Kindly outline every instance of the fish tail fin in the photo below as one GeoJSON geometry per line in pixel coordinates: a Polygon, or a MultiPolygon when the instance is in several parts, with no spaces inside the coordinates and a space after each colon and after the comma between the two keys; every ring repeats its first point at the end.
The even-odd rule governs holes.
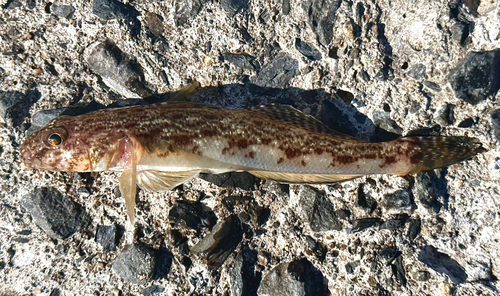
{"type": "Polygon", "coordinates": [[[469,159],[476,155],[485,151],[487,151],[477,139],[461,136],[451,136],[449,137],[438,136],[434,137],[417,137],[419,140],[421,145],[422,159],[422,164],[423,166],[421,170],[430,170],[447,166],[469,159]]]}

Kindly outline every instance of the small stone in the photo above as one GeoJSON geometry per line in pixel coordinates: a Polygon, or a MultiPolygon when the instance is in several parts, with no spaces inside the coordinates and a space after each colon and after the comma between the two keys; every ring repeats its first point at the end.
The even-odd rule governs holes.
{"type": "Polygon", "coordinates": [[[175,8],[175,12],[174,19],[177,26],[182,26],[188,22],[192,17],[198,14],[201,10],[203,6],[204,0],[182,0],[176,1],[175,8]]]}
{"type": "Polygon", "coordinates": [[[307,43],[296,37],[295,42],[295,47],[299,52],[310,60],[312,61],[316,61],[321,59],[322,57],[320,52],[316,49],[307,43]]]}
{"type": "Polygon", "coordinates": [[[451,104],[446,104],[442,106],[437,110],[438,117],[437,115],[436,120],[440,125],[444,126],[447,126],[453,124],[455,120],[453,110],[455,106],[451,104]]]}
{"type": "Polygon", "coordinates": [[[152,285],[148,287],[141,291],[141,295],[147,296],[151,296],[158,295],[164,292],[165,290],[166,289],[161,286],[157,285],[152,285]]]}
{"type": "Polygon", "coordinates": [[[21,201],[21,206],[30,213],[34,222],[49,236],[56,239],[64,239],[69,237],[80,229],[85,227],[91,221],[85,210],[80,204],[76,203],[69,197],[65,196],[56,189],[51,187],[43,187],[37,189],[33,192],[23,197],[21,201]]]}
{"type": "Polygon", "coordinates": [[[471,25],[465,22],[457,21],[451,28],[450,30],[452,39],[460,43],[461,46],[464,46],[471,42],[469,37],[471,30],[471,25]]]}
{"type": "Polygon", "coordinates": [[[426,69],[425,65],[421,64],[416,64],[409,69],[407,73],[408,76],[416,80],[425,79],[429,78],[428,77],[426,73],[426,69]]]}
{"type": "Polygon", "coordinates": [[[499,142],[500,140],[500,109],[495,109],[490,115],[491,120],[495,137],[499,142]]]}
{"type": "Polygon", "coordinates": [[[125,282],[127,282],[139,285],[143,285],[147,283],[152,279],[155,269],[156,259],[152,250],[136,245],[127,245],[124,249],[117,257],[114,262],[112,267],[115,273],[119,275],[125,282]]]}
{"type": "Polygon", "coordinates": [[[99,244],[106,250],[111,251],[116,249],[117,244],[119,240],[118,237],[119,237],[116,225],[112,224],[114,225],[99,225],[97,229],[95,241],[99,244]]]}
{"type": "Polygon", "coordinates": [[[415,219],[410,219],[408,224],[409,224],[407,236],[411,241],[415,240],[418,235],[420,234],[421,228],[421,222],[420,218],[413,218],[415,219]]]}
{"type": "Polygon", "coordinates": [[[391,119],[389,113],[385,112],[374,112],[373,115],[373,123],[378,127],[384,130],[394,134],[402,134],[403,130],[395,121],[391,119]]]}
{"type": "Polygon", "coordinates": [[[104,20],[121,19],[127,19],[131,17],[136,17],[138,14],[137,10],[133,7],[129,5],[123,4],[122,2],[115,0],[94,0],[92,13],[100,18],[104,20]]]}
{"type": "Polygon", "coordinates": [[[413,197],[411,196],[411,192],[404,190],[398,190],[395,192],[384,196],[382,203],[383,208],[389,213],[397,214],[402,213],[411,213],[413,210],[413,202],[412,204],[413,197]]]}
{"type": "Polygon", "coordinates": [[[311,263],[307,259],[303,258],[286,263],[282,263],[271,270],[262,280],[257,292],[257,295],[261,296],[270,295],[296,296],[303,295],[312,295],[317,296],[330,295],[327,280],[319,270],[311,263]]]}
{"type": "Polygon", "coordinates": [[[366,186],[365,184],[361,184],[358,189],[357,196],[357,205],[361,207],[368,211],[370,215],[376,208],[377,208],[378,204],[376,200],[368,194],[365,191],[366,186]]]}
{"type": "Polygon", "coordinates": [[[221,3],[220,1],[222,7],[226,12],[229,17],[233,17],[240,11],[244,9],[248,8],[249,0],[221,0],[221,3]]]}
{"type": "Polygon", "coordinates": [[[447,189],[447,183],[443,176],[438,177],[434,171],[430,171],[428,172],[422,172],[416,175],[414,185],[412,189],[412,192],[415,200],[420,202],[426,210],[427,209],[430,213],[437,214],[441,209],[443,204],[440,201],[440,199],[445,199],[449,195],[447,189]]]}
{"type": "Polygon", "coordinates": [[[429,245],[422,247],[422,248],[418,256],[419,260],[424,263],[437,272],[446,274],[454,284],[460,284],[466,282],[467,278],[467,274],[462,266],[448,255],[437,251],[437,249],[432,246],[429,245]]]}
{"type": "Polygon", "coordinates": [[[426,81],[422,82],[424,83],[422,84],[431,90],[437,92],[441,92],[442,89],[441,88],[439,85],[440,84],[435,83],[431,81],[426,80],[426,81]]]}
{"type": "Polygon", "coordinates": [[[400,256],[396,258],[391,265],[391,269],[396,279],[402,286],[406,286],[407,282],[405,271],[403,264],[403,258],[404,257],[400,256]]]}
{"type": "Polygon", "coordinates": [[[354,273],[355,269],[360,265],[360,261],[358,260],[356,261],[350,262],[345,265],[346,272],[350,274],[354,273]]]}
{"type": "Polygon", "coordinates": [[[199,178],[212,183],[220,187],[229,188],[233,188],[237,187],[248,191],[254,189],[259,179],[252,175],[246,172],[229,172],[231,173],[215,174],[200,174],[199,178]]]}
{"type": "Polygon", "coordinates": [[[467,128],[471,127],[475,124],[475,120],[472,118],[467,118],[460,122],[457,126],[460,128],[467,128]]]}
{"type": "Polygon", "coordinates": [[[169,220],[175,223],[179,223],[184,226],[199,231],[204,221],[209,221],[209,228],[215,224],[216,220],[215,214],[211,211],[204,211],[201,203],[184,200],[180,200],[175,203],[173,207],[169,212],[169,220]]]}
{"type": "Polygon", "coordinates": [[[41,93],[37,90],[30,90],[25,93],[17,92],[16,91],[8,92],[0,91],[0,121],[11,122],[14,127],[20,127],[23,123],[30,115],[29,111],[32,105],[36,103],[41,97],[41,93]]]}
{"type": "Polygon", "coordinates": [[[354,233],[365,230],[366,229],[371,227],[378,226],[381,224],[382,220],[379,218],[363,218],[361,219],[356,219],[351,221],[351,223],[352,227],[346,232],[350,233],[354,233]]]}
{"type": "Polygon", "coordinates": [[[429,280],[430,276],[430,273],[427,271],[418,271],[416,274],[416,279],[419,281],[425,281],[429,280]]]}
{"type": "Polygon", "coordinates": [[[162,35],[164,30],[164,26],[163,25],[164,21],[162,17],[160,15],[150,12],[146,14],[145,21],[150,32],[157,37],[163,36],[162,35]]]}
{"type": "Polygon", "coordinates": [[[291,8],[290,4],[290,0],[283,0],[282,5],[282,12],[284,15],[288,15],[290,12],[291,8]]]}
{"type": "Polygon", "coordinates": [[[210,233],[197,244],[190,249],[193,254],[199,255],[206,261],[209,268],[213,270],[220,267],[231,253],[238,245],[242,239],[243,235],[243,230],[240,221],[236,215],[232,215],[227,219],[216,224],[210,233]]]}
{"type": "Polygon", "coordinates": [[[35,113],[32,118],[32,123],[30,127],[27,132],[28,136],[29,135],[39,130],[44,127],[51,121],[55,118],[61,115],[61,113],[65,111],[66,109],[67,108],[63,108],[59,109],[45,110],[35,113]]]}
{"type": "Polygon", "coordinates": [[[328,47],[333,37],[333,30],[336,20],[336,13],[340,6],[342,2],[341,0],[326,1],[320,0],[309,0],[302,2],[302,6],[303,10],[307,13],[307,19],[309,24],[318,37],[318,40],[323,46],[328,47]]]}
{"type": "Polygon", "coordinates": [[[254,57],[251,56],[247,54],[241,54],[225,53],[223,54],[224,60],[225,60],[231,63],[235,66],[242,69],[254,70],[255,68],[254,63],[253,65],[254,57]]]}
{"type": "Polygon", "coordinates": [[[59,17],[63,18],[70,19],[73,17],[75,10],[75,8],[71,5],[57,5],[53,4],[50,8],[51,12],[59,17]]]}
{"type": "Polygon", "coordinates": [[[316,232],[335,230],[341,230],[342,226],[335,214],[335,210],[331,201],[326,196],[324,192],[320,192],[309,186],[300,186],[298,191],[299,201],[303,215],[306,216],[312,230],[316,232]]]}
{"type": "Polygon", "coordinates": [[[470,52],[459,65],[455,69],[451,70],[448,79],[454,92],[456,97],[465,101],[471,104],[476,104],[484,100],[490,96],[495,96],[500,87],[500,50],[484,52],[470,52]]]}
{"type": "Polygon", "coordinates": [[[292,78],[294,78],[298,71],[298,62],[287,54],[283,52],[280,52],[266,64],[262,68],[257,75],[250,78],[250,81],[258,86],[265,87],[269,87],[283,89],[287,87],[292,78]]]}
{"type": "Polygon", "coordinates": [[[50,296],[61,296],[62,294],[60,289],[56,288],[55,289],[54,288],[50,294],[50,296]]]}
{"type": "Polygon", "coordinates": [[[86,60],[92,71],[101,76],[105,84],[119,94],[127,98],[141,98],[150,96],[152,93],[145,85],[145,80],[143,72],[140,66],[135,59],[122,52],[112,41],[108,40],[104,42],[97,42],[90,46],[86,51],[86,60]]]}
{"type": "Polygon", "coordinates": [[[394,218],[387,220],[381,224],[380,229],[396,230],[404,226],[406,221],[410,218],[409,217],[407,214],[400,214],[402,215],[398,215],[394,218]]]}

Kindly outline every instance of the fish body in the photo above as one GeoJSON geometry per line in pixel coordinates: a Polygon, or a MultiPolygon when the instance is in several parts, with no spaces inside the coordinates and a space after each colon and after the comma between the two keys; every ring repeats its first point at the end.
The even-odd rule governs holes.
{"type": "Polygon", "coordinates": [[[466,137],[409,137],[381,143],[373,143],[334,133],[315,119],[289,106],[271,105],[242,110],[231,110],[195,103],[175,102],[101,110],[74,117],[63,116],[54,120],[42,129],[28,137],[20,150],[25,167],[55,171],[121,171],[120,188],[127,201],[129,213],[132,221],[136,186],[155,191],[168,190],[202,173],[221,173],[233,171],[246,171],[258,177],[293,183],[326,183],[350,179],[371,174],[386,174],[405,175],[449,165],[471,157],[482,150],[481,143],[466,137]]]}

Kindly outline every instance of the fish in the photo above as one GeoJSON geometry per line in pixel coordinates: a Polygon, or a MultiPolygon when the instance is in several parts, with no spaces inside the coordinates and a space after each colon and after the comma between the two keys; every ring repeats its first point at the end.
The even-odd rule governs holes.
{"type": "Polygon", "coordinates": [[[315,118],[287,105],[264,105],[247,109],[233,110],[204,104],[179,101],[110,109],[104,109],[77,116],[62,116],[53,120],[40,130],[30,135],[20,147],[20,157],[27,168],[52,171],[83,172],[120,171],[119,187],[126,204],[129,220],[133,225],[135,214],[135,199],[137,187],[152,191],[167,191],[203,173],[247,172],[259,178],[270,179],[281,182],[318,184],[338,182],[374,174],[389,174],[403,176],[448,166],[468,159],[485,150],[477,139],[461,136],[403,137],[392,141],[373,143],[335,132],[315,118]]]}

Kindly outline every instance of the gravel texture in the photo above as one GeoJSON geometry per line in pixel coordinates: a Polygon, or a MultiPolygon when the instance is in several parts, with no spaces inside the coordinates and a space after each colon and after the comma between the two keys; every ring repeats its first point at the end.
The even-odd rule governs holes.
{"type": "Polygon", "coordinates": [[[214,1],[192,0],[138,1],[106,0],[80,1],[0,0],[0,295],[500,295],[500,150],[497,146],[500,136],[500,3],[493,0],[410,1],[396,0],[302,0],[228,0],[214,1]],[[27,135],[57,116],[79,114],[100,108],[144,104],[170,99],[191,81],[198,81],[202,86],[186,99],[229,108],[245,108],[269,103],[288,104],[318,118],[334,130],[367,140],[384,141],[407,135],[462,135],[478,138],[489,151],[465,162],[430,172],[405,177],[376,175],[336,184],[307,186],[261,180],[245,174],[204,175],[166,193],[138,192],[136,227],[129,226],[115,173],[58,173],[26,170],[20,165],[18,148],[27,135]]]}

